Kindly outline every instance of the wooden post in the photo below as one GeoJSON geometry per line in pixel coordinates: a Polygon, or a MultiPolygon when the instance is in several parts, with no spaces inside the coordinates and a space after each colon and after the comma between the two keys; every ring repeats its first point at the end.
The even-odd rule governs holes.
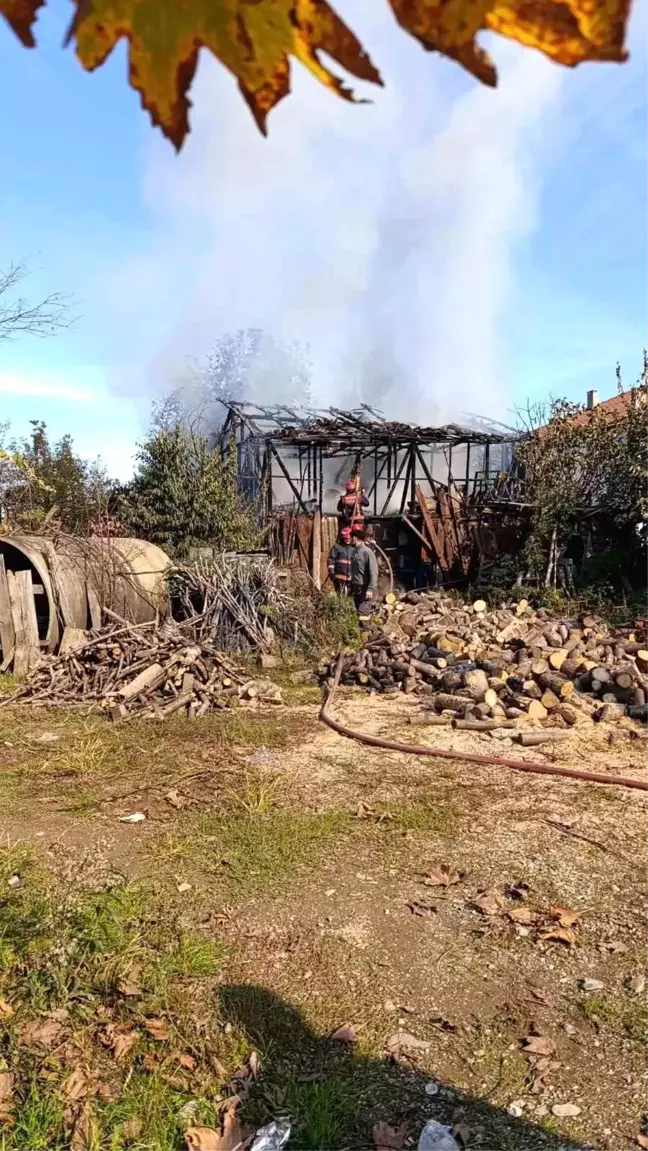
{"type": "Polygon", "coordinates": [[[23,623],[27,646],[28,671],[38,662],[40,655],[38,627],[31,571],[27,569],[15,573],[20,596],[23,623]]]}
{"type": "Polygon", "coordinates": [[[0,555],[0,642],[2,649],[2,660],[3,666],[11,656],[15,645],[15,632],[5,566],[4,557],[0,555]]]}
{"type": "Polygon", "coordinates": [[[14,572],[7,572],[7,582],[13,623],[15,635],[14,674],[19,677],[23,677],[27,674],[29,667],[29,646],[23,617],[21,591],[14,572]]]}
{"type": "Polygon", "coordinates": [[[316,508],[313,514],[312,532],[311,541],[311,573],[314,585],[319,590],[321,590],[321,555],[322,551],[321,544],[322,518],[320,509],[316,508]]]}

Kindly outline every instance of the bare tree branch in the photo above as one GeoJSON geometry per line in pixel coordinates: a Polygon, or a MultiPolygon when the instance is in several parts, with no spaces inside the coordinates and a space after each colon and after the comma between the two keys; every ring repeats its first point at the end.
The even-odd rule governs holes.
{"type": "Polygon", "coordinates": [[[75,319],[70,313],[72,302],[71,296],[58,292],[52,293],[40,301],[35,303],[21,295],[13,296],[13,294],[24,279],[30,274],[25,261],[10,266],[8,270],[0,273],[0,341],[10,339],[18,335],[29,335],[45,338],[71,326],[75,319]],[[4,296],[14,297],[5,301],[4,296]]]}

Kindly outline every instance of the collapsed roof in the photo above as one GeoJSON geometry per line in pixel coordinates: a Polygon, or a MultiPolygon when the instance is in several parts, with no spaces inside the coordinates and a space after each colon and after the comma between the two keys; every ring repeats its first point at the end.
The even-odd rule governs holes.
{"type": "Polygon", "coordinates": [[[333,407],[325,409],[310,409],[279,405],[262,406],[248,401],[221,401],[233,417],[241,421],[252,436],[295,444],[321,444],[333,449],[346,447],[356,449],[381,443],[403,444],[412,443],[448,444],[469,442],[487,444],[507,443],[518,438],[519,432],[480,417],[469,416],[467,425],[463,426],[453,423],[434,427],[387,420],[381,412],[365,404],[350,410],[344,410],[333,407]]]}

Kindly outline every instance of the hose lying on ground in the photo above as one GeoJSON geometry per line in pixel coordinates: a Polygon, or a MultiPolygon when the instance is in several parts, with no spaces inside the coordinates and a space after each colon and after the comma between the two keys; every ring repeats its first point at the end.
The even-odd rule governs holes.
{"type": "Polygon", "coordinates": [[[320,720],[339,734],[367,745],[404,753],[455,760],[460,760],[481,764],[492,764],[530,773],[559,776],[607,785],[620,786],[644,791],[648,791],[648,782],[627,777],[580,771],[549,764],[536,763],[462,751],[436,748],[393,741],[354,730],[339,723],[329,713],[342,672],[344,657],[342,652],[338,659],[332,686],[322,706],[319,716],[320,720]]]}

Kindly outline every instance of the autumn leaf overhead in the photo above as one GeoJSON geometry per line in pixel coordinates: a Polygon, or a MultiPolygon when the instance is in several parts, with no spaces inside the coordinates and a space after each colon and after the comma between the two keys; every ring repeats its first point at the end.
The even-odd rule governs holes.
{"type": "MultiPolygon", "coordinates": [[[[344,98],[354,100],[353,92],[322,62],[322,52],[354,77],[380,85],[380,75],[359,40],[325,0],[168,0],[75,0],[76,10],[68,36],[83,67],[90,71],[101,66],[121,38],[128,38],[130,81],[155,123],[179,149],[188,131],[189,93],[201,48],[207,48],[233,73],[260,129],[264,132],[269,111],[290,91],[290,56],[301,62],[325,85],[344,98]]],[[[389,0],[398,23],[428,50],[437,51],[459,62],[483,83],[496,85],[496,67],[476,39],[479,32],[487,29],[541,51],[558,64],[572,66],[587,61],[623,61],[627,54],[623,43],[631,0],[389,0]]],[[[0,11],[25,46],[34,46],[33,24],[44,0],[0,0],[0,11]]]]}

